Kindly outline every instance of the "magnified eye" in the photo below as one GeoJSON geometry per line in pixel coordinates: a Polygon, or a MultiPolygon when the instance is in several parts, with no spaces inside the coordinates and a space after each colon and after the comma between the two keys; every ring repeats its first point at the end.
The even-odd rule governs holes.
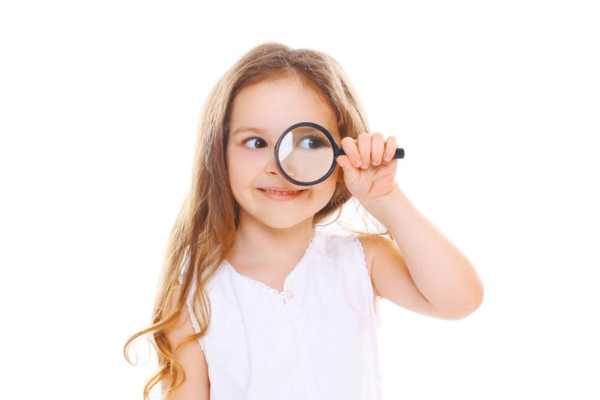
{"type": "Polygon", "coordinates": [[[245,140],[243,142],[246,147],[260,149],[258,148],[263,148],[268,147],[266,143],[263,139],[254,137],[253,138],[249,138],[245,140]]]}
{"type": "Polygon", "coordinates": [[[298,148],[299,147],[307,149],[316,149],[327,146],[327,142],[321,138],[312,136],[311,138],[310,136],[301,139],[298,144],[298,148]]]}

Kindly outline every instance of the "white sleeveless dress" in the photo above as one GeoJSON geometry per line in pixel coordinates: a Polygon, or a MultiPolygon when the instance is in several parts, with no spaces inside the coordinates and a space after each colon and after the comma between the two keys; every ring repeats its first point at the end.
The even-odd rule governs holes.
{"type": "MultiPolygon", "coordinates": [[[[228,263],[224,261],[206,287],[211,307],[211,319],[208,331],[199,341],[206,358],[209,372],[211,400],[316,399],[368,400],[381,398],[381,390],[376,331],[378,318],[372,285],[367,270],[362,246],[356,238],[317,233],[301,260],[285,280],[283,292],[279,293],[274,289],[240,274],[228,263]]],[[[194,329],[198,332],[198,323],[191,312],[194,329]]],[[[192,306],[193,287],[188,300],[188,307],[192,306]]]]}

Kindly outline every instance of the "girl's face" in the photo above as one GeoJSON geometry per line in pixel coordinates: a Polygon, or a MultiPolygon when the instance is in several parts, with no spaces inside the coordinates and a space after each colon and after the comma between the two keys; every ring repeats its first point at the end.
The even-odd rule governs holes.
{"type": "Polygon", "coordinates": [[[234,196],[240,208],[240,225],[250,223],[261,224],[271,228],[283,229],[294,227],[300,224],[312,225],[313,216],[327,204],[334,193],[337,173],[333,174],[326,180],[316,185],[305,187],[294,185],[282,177],[276,166],[274,154],[274,147],[281,133],[290,126],[299,122],[313,122],[323,126],[332,134],[339,144],[340,139],[334,111],[319,95],[315,90],[294,77],[262,82],[247,87],[238,93],[233,100],[229,125],[230,134],[227,146],[227,161],[230,185],[234,196]]]}

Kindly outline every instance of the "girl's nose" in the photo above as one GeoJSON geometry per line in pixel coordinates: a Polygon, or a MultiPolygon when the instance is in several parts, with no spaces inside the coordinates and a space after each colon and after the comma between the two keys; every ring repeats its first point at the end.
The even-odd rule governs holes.
{"type": "Polygon", "coordinates": [[[281,175],[277,167],[276,161],[274,155],[271,155],[266,165],[265,170],[269,175],[277,175],[281,176],[281,175]]]}

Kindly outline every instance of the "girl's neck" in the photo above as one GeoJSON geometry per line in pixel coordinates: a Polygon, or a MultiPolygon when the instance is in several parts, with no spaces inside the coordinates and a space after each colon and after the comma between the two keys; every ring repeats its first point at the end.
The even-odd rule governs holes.
{"type": "Polygon", "coordinates": [[[227,256],[229,263],[241,274],[261,282],[276,289],[281,291],[285,279],[304,255],[314,236],[314,230],[311,220],[309,224],[302,224],[288,229],[277,229],[251,224],[240,224],[236,233],[236,241],[227,256]]]}

